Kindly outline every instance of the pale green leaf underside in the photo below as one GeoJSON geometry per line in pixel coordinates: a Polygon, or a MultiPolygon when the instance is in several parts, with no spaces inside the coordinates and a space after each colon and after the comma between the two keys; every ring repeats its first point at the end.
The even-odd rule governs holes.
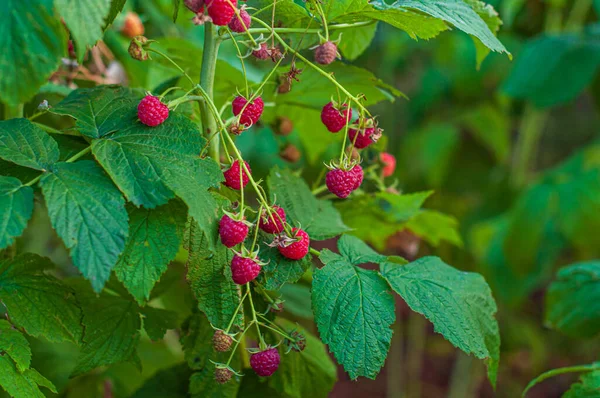
{"type": "Polygon", "coordinates": [[[22,234],[33,211],[33,190],[31,187],[23,186],[18,179],[11,177],[0,176],[0,250],[9,246],[13,243],[14,239],[22,234]]]}
{"type": "Polygon", "coordinates": [[[32,124],[29,120],[20,118],[0,121],[0,158],[18,165],[39,170],[47,170],[50,165],[58,161],[60,154],[57,142],[38,127],[32,124]]]}

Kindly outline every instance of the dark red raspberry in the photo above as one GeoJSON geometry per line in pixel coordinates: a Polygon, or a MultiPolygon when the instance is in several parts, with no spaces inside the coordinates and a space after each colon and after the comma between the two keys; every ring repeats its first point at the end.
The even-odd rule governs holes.
{"type": "Polygon", "coordinates": [[[292,239],[300,239],[288,245],[282,245],[278,246],[279,252],[285,257],[289,259],[295,260],[299,260],[303,258],[307,255],[309,251],[310,239],[307,233],[301,229],[297,228],[292,228],[292,239]]]}
{"type": "Polygon", "coordinates": [[[151,95],[146,95],[140,102],[137,109],[138,113],[138,117],[143,124],[153,127],[161,124],[168,118],[169,114],[169,110],[167,106],[161,102],[159,98],[151,95]]]}
{"type": "Polygon", "coordinates": [[[354,171],[350,170],[345,170],[337,168],[329,171],[326,176],[326,185],[329,191],[339,197],[343,199],[348,197],[356,188],[358,175],[354,171]]]}
{"type": "Polygon", "coordinates": [[[286,219],[286,215],[284,209],[276,205],[272,207],[272,217],[269,217],[269,214],[264,210],[260,218],[259,225],[260,229],[267,233],[273,234],[283,232],[286,219]]]}
{"type": "MultiPolygon", "coordinates": [[[[224,172],[225,181],[224,184],[230,188],[237,190],[239,190],[247,185],[249,181],[249,177],[245,170],[241,168],[238,160],[236,160],[229,169],[224,172]],[[242,174],[242,178],[240,182],[240,170],[242,174]]],[[[251,169],[247,162],[244,163],[251,174],[251,169]]]]}
{"type": "Polygon", "coordinates": [[[204,0],[185,0],[184,3],[187,8],[191,11],[195,13],[200,13],[204,12],[204,0]]]}
{"type": "Polygon", "coordinates": [[[242,33],[247,31],[251,24],[251,17],[245,9],[245,7],[242,7],[239,12],[239,18],[236,16],[233,17],[228,26],[233,32],[242,33]]]}
{"type": "Polygon", "coordinates": [[[225,214],[221,219],[219,223],[219,232],[221,240],[224,245],[229,248],[233,247],[241,243],[246,239],[248,232],[248,226],[242,221],[237,221],[225,214]]]}
{"type": "Polygon", "coordinates": [[[227,334],[222,330],[216,330],[213,336],[212,342],[215,350],[219,352],[225,352],[229,351],[233,343],[233,338],[227,334]]]}
{"type": "Polygon", "coordinates": [[[354,190],[358,189],[362,184],[364,177],[364,172],[361,166],[357,164],[350,170],[355,176],[355,183],[354,190]]]}
{"type": "Polygon", "coordinates": [[[245,97],[241,96],[237,96],[232,103],[233,115],[238,116],[241,112],[240,123],[248,127],[256,123],[260,118],[263,112],[264,108],[264,102],[260,96],[256,97],[252,102],[246,105],[248,101],[245,97]]]}
{"type": "Polygon", "coordinates": [[[380,154],[380,159],[383,164],[383,166],[382,173],[383,177],[387,177],[392,176],[394,172],[396,167],[396,158],[392,155],[386,152],[384,152],[380,154]]]}
{"type": "Polygon", "coordinates": [[[216,368],[215,371],[215,380],[220,384],[224,384],[228,382],[232,377],[233,376],[233,372],[229,369],[223,368],[216,368]]]}
{"type": "Polygon", "coordinates": [[[363,149],[378,141],[381,136],[381,133],[379,129],[375,127],[367,127],[359,130],[353,129],[349,129],[348,134],[350,140],[357,149],[363,149]]]}
{"type": "Polygon", "coordinates": [[[240,256],[236,254],[232,260],[231,264],[232,278],[234,282],[239,285],[243,285],[254,280],[258,276],[260,272],[262,267],[256,259],[249,258],[240,256]]]}
{"type": "Polygon", "coordinates": [[[327,41],[321,45],[316,48],[314,54],[316,62],[323,65],[327,65],[333,63],[337,57],[337,45],[331,41],[327,41]]]}
{"type": "Polygon", "coordinates": [[[261,43],[260,45],[260,49],[256,50],[252,52],[252,55],[258,59],[263,60],[269,59],[271,56],[271,52],[270,52],[266,43],[261,43]]]}
{"type": "Polygon", "coordinates": [[[228,25],[229,23],[235,15],[235,8],[237,5],[237,0],[206,0],[207,11],[212,20],[215,25],[222,26],[228,25]]]}
{"type": "Polygon", "coordinates": [[[352,111],[347,104],[343,104],[340,109],[336,108],[333,102],[330,102],[323,107],[321,115],[321,120],[330,132],[336,133],[343,129],[352,117],[352,111]]]}
{"type": "Polygon", "coordinates": [[[252,354],[250,358],[250,364],[252,368],[256,374],[262,377],[266,377],[270,376],[278,369],[280,361],[280,357],[279,353],[276,348],[271,348],[266,350],[252,354]]]}

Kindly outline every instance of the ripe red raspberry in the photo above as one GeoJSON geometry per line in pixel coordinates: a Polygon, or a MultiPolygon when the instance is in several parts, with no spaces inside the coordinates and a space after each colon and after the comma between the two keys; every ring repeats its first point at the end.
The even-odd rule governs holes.
{"type": "Polygon", "coordinates": [[[280,361],[280,356],[276,348],[271,348],[266,350],[252,354],[250,358],[250,364],[252,368],[256,374],[262,377],[266,377],[270,376],[278,369],[280,361]]]}
{"type": "Polygon", "coordinates": [[[320,64],[325,65],[331,64],[337,57],[337,45],[331,41],[327,41],[315,49],[314,56],[315,61],[320,64]]]}
{"type": "Polygon", "coordinates": [[[282,245],[278,246],[279,252],[285,257],[289,259],[295,260],[299,260],[303,258],[307,255],[309,251],[310,239],[307,233],[301,229],[297,228],[292,228],[292,239],[301,239],[288,245],[282,245]]]}
{"type": "Polygon", "coordinates": [[[347,123],[352,117],[352,111],[347,104],[343,104],[340,109],[336,108],[333,102],[330,102],[323,107],[321,115],[321,119],[322,123],[326,126],[329,131],[333,133],[337,133],[345,127],[347,123]]]}
{"type": "Polygon", "coordinates": [[[362,184],[364,177],[364,172],[361,166],[357,164],[349,171],[355,174],[355,183],[354,190],[358,189],[362,184]]]}
{"type": "Polygon", "coordinates": [[[270,58],[271,54],[266,43],[261,43],[260,45],[260,49],[252,51],[252,55],[255,57],[260,60],[265,60],[270,58]]]}
{"type": "Polygon", "coordinates": [[[230,248],[235,246],[241,243],[246,239],[248,232],[248,226],[242,221],[237,221],[225,214],[221,219],[219,223],[219,234],[222,242],[226,247],[230,248]]]}
{"type": "Polygon", "coordinates": [[[256,259],[249,258],[240,256],[236,254],[232,260],[231,264],[232,278],[234,282],[239,285],[243,285],[254,280],[258,276],[260,272],[262,267],[256,259]]]}
{"type": "Polygon", "coordinates": [[[229,351],[233,343],[233,338],[227,334],[222,330],[216,330],[213,336],[212,341],[214,349],[219,352],[225,352],[229,351]]]}
{"type": "Polygon", "coordinates": [[[234,15],[228,26],[233,32],[242,33],[247,31],[251,24],[251,17],[245,9],[245,7],[242,7],[239,12],[239,18],[234,15]]]}
{"type": "Polygon", "coordinates": [[[367,127],[358,130],[356,129],[349,129],[348,134],[350,140],[353,144],[355,148],[359,149],[363,149],[378,141],[381,136],[380,130],[376,127],[367,127]]]}
{"type": "Polygon", "coordinates": [[[383,166],[382,173],[383,177],[387,177],[392,176],[394,172],[396,167],[396,158],[392,155],[386,152],[384,152],[380,154],[380,159],[383,164],[384,168],[383,166]]]}
{"type": "Polygon", "coordinates": [[[265,232],[270,234],[279,233],[283,232],[286,219],[286,215],[284,209],[276,205],[272,207],[272,217],[269,217],[269,214],[264,210],[261,216],[259,223],[259,228],[265,232]]]}
{"type": "Polygon", "coordinates": [[[137,109],[138,113],[138,117],[143,124],[153,127],[161,124],[168,118],[169,114],[169,110],[167,106],[161,102],[159,98],[151,95],[146,95],[140,102],[137,109]]]}
{"type": "Polygon", "coordinates": [[[216,368],[215,371],[215,380],[220,384],[224,384],[228,382],[232,377],[233,376],[233,372],[229,369],[225,368],[216,368]]]}
{"type": "MultiPolygon", "coordinates": [[[[241,168],[238,160],[236,160],[229,169],[224,172],[225,181],[224,184],[230,188],[237,190],[239,190],[247,185],[249,181],[249,177],[245,170],[246,169],[241,168]],[[242,174],[242,178],[240,182],[240,170],[242,174]]],[[[251,174],[251,169],[247,162],[244,163],[251,174]]]]}
{"type": "Polygon", "coordinates": [[[326,185],[329,191],[337,196],[342,199],[346,198],[356,189],[358,176],[354,171],[350,170],[345,170],[337,168],[329,171],[326,176],[326,185]]]}
{"type": "Polygon", "coordinates": [[[212,20],[215,25],[222,26],[228,25],[229,23],[235,15],[235,8],[237,5],[237,0],[206,0],[207,11],[212,20]]]}
{"type": "Polygon", "coordinates": [[[240,123],[248,127],[256,123],[260,118],[263,112],[264,108],[264,102],[260,96],[256,97],[252,102],[246,105],[248,102],[246,98],[242,96],[237,96],[232,103],[233,115],[238,116],[241,112],[240,123]]]}

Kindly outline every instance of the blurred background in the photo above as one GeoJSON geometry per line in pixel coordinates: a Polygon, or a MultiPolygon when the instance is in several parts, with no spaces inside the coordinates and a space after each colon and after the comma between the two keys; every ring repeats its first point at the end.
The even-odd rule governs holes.
{"type": "MultiPolygon", "coordinates": [[[[414,258],[433,253],[459,269],[483,273],[498,303],[502,346],[497,392],[493,391],[486,378],[483,364],[459,352],[443,339],[421,315],[410,312],[400,298],[391,351],[379,379],[351,382],[341,369],[331,397],[518,397],[529,380],[548,369],[596,361],[600,342],[596,339],[576,339],[544,327],[544,294],[558,267],[600,257],[600,150],[599,139],[600,80],[597,73],[600,62],[600,2],[589,0],[490,0],[504,22],[498,36],[515,58],[511,61],[506,55],[490,54],[478,68],[474,40],[455,29],[429,41],[414,41],[401,31],[382,25],[375,30],[372,45],[353,62],[407,95],[372,107],[387,137],[377,146],[396,156],[399,165],[389,184],[402,193],[434,190],[418,223],[396,222],[362,237],[384,252],[414,258]]],[[[103,397],[108,387],[115,396],[130,396],[152,373],[182,361],[182,353],[176,332],[170,332],[165,342],[142,341],[139,352],[143,365],[142,378],[131,364],[118,365],[69,381],[67,364],[75,364],[76,347],[32,340],[35,368],[65,390],[64,397],[103,397]]],[[[157,92],[176,83],[178,72],[161,61],[140,64],[127,55],[132,14],[123,13],[88,59],[85,72],[66,61],[63,69],[32,104],[45,100],[55,104],[74,86],[83,87],[103,83],[123,83],[157,92]]],[[[237,141],[257,174],[264,175],[274,164],[300,169],[308,179],[317,178],[327,160],[338,151],[339,142],[316,141],[299,123],[290,123],[275,110],[265,115],[266,123],[237,141]]],[[[193,74],[198,75],[203,33],[182,8],[177,24],[172,24],[172,0],[127,1],[125,9],[135,13],[148,36],[193,74]]],[[[23,249],[50,256],[58,264],[69,265],[67,253],[54,234],[43,211],[37,211],[25,235],[18,243],[23,249]]],[[[183,256],[173,264],[157,288],[167,292],[161,299],[164,307],[176,309],[184,320],[194,303],[184,282],[183,256]]],[[[312,329],[308,283],[284,287],[283,294],[291,318],[312,329]]],[[[577,377],[568,375],[547,381],[530,392],[529,397],[560,397],[577,377]]],[[[239,75],[239,63],[230,42],[222,46],[223,75],[229,68],[239,75]]],[[[220,79],[215,90],[226,97],[236,90],[235,79],[220,79]]],[[[248,63],[249,78],[259,81],[271,65],[248,63]]],[[[25,114],[34,113],[35,105],[30,105],[25,114]]],[[[365,157],[372,160],[377,155],[366,152],[365,157]]],[[[334,242],[325,242],[324,247],[334,248],[334,242]]]]}

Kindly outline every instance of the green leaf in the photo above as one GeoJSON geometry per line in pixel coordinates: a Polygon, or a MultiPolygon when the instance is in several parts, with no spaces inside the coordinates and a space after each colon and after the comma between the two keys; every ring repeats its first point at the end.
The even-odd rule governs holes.
{"type": "Polygon", "coordinates": [[[492,105],[483,105],[467,112],[459,117],[462,124],[464,124],[474,137],[477,140],[493,154],[497,161],[503,163],[507,161],[510,153],[510,142],[511,138],[510,125],[510,120],[506,114],[500,109],[492,105]]]}
{"type": "Polygon", "coordinates": [[[148,379],[145,382],[130,398],[188,398],[188,385],[192,372],[186,363],[181,363],[158,371],[148,379]]]}
{"type": "Polygon", "coordinates": [[[500,339],[498,325],[494,316],[497,310],[491,291],[482,276],[478,274],[458,271],[436,257],[426,257],[402,266],[390,263],[382,264],[382,274],[388,281],[393,289],[402,297],[412,310],[423,315],[433,323],[436,332],[440,333],[455,346],[465,352],[485,361],[488,368],[488,376],[492,384],[495,385],[499,358],[500,339]]]}
{"type": "Polygon", "coordinates": [[[272,236],[265,234],[261,234],[259,238],[260,243],[260,259],[268,264],[263,266],[260,276],[262,285],[268,290],[279,290],[284,284],[297,282],[312,264],[312,256],[309,254],[302,259],[297,261],[288,259],[281,255],[276,247],[271,247],[267,244],[272,241],[272,236]]]}
{"type": "MultiPolygon", "coordinates": [[[[525,398],[530,389],[545,380],[555,376],[560,375],[572,373],[589,372],[594,372],[600,370],[600,362],[596,362],[591,364],[585,365],[579,365],[555,369],[545,372],[534,379],[527,385],[523,392],[521,396],[525,398]]],[[[597,394],[590,397],[591,398],[597,396],[597,394]]],[[[564,398],[567,395],[563,395],[564,398]]],[[[576,398],[571,396],[570,398],[576,398]]],[[[588,397],[584,395],[583,397],[588,397]]]]}
{"type": "MultiPolygon", "coordinates": [[[[326,266],[315,271],[312,289],[312,302],[315,319],[322,341],[329,345],[329,349],[333,352],[338,362],[342,364],[352,380],[362,376],[374,379],[383,365],[389,349],[392,333],[390,326],[395,320],[394,301],[387,285],[378,273],[354,266],[347,258],[325,249],[321,252],[320,259],[326,266]]],[[[346,240],[343,247],[345,252],[362,252],[364,247],[355,246],[356,240],[346,240]]]]}
{"type": "Polygon", "coordinates": [[[55,0],[55,5],[65,22],[74,40],[79,61],[81,62],[85,55],[87,48],[91,48],[102,36],[106,18],[111,10],[111,0],[55,0]]]}
{"type": "Polygon", "coordinates": [[[178,324],[178,314],[172,311],[150,307],[145,307],[140,311],[144,318],[143,322],[144,328],[151,340],[154,341],[162,340],[168,330],[177,328],[178,324]]]}
{"type": "MultiPolygon", "coordinates": [[[[187,278],[190,284],[192,291],[198,302],[199,309],[204,312],[213,326],[222,329],[226,329],[235,311],[239,305],[241,296],[239,287],[232,281],[230,265],[233,255],[224,245],[217,245],[214,251],[209,250],[206,233],[201,232],[197,225],[190,225],[189,255],[187,264],[188,270],[187,278]]],[[[235,325],[243,325],[243,319],[241,309],[234,322],[235,325]]]]}
{"type": "Polygon", "coordinates": [[[432,245],[438,247],[443,240],[458,247],[463,247],[463,242],[459,230],[458,220],[451,216],[432,210],[422,210],[405,224],[406,228],[432,245]]]}
{"type": "Polygon", "coordinates": [[[117,277],[129,291],[141,306],[149,300],[151,291],[156,283],[167,269],[168,265],[176,256],[183,237],[183,227],[186,221],[186,209],[180,201],[170,201],[168,204],[155,209],[131,208],[129,213],[130,221],[130,234],[126,242],[124,250],[115,267],[115,273],[117,277]]]}
{"type": "Polygon", "coordinates": [[[60,154],[56,141],[38,127],[34,125],[27,119],[12,119],[0,122],[0,157],[21,166],[32,168],[38,170],[47,170],[49,166],[58,161],[60,154]]]}
{"type": "Polygon", "coordinates": [[[11,177],[0,176],[0,250],[12,245],[14,239],[22,234],[33,212],[33,188],[23,185],[18,179],[11,177]]]}
{"type": "Polygon", "coordinates": [[[6,356],[0,356],[0,385],[7,393],[16,398],[46,398],[39,387],[45,387],[56,394],[57,390],[51,382],[45,378],[34,369],[28,369],[23,372],[19,372],[12,360],[6,356]]]}
{"type": "Polygon", "coordinates": [[[11,321],[15,325],[24,329],[27,334],[36,337],[42,337],[53,342],[69,341],[78,344],[81,340],[82,332],[81,319],[81,311],[76,301],[73,290],[66,286],[54,277],[44,274],[45,270],[53,268],[53,264],[47,259],[34,254],[27,253],[19,256],[12,260],[6,260],[0,263],[0,300],[6,308],[11,321]]]}
{"type": "Polygon", "coordinates": [[[344,58],[351,61],[356,59],[368,49],[374,38],[376,33],[378,24],[374,23],[369,25],[361,27],[349,29],[345,29],[343,32],[343,39],[339,44],[338,48],[344,58]]]}
{"type": "Polygon", "coordinates": [[[45,84],[52,73],[57,69],[66,50],[67,40],[64,27],[61,23],[59,16],[54,12],[53,0],[5,0],[0,3],[0,46],[3,50],[0,55],[0,65],[2,65],[2,74],[0,74],[0,100],[8,105],[15,106],[20,103],[25,103],[35,95],[40,87],[45,84]]]}
{"type": "MultiPolygon", "coordinates": [[[[470,5],[486,24],[490,31],[496,36],[502,24],[502,21],[493,6],[482,1],[476,0],[463,0],[470,5]]],[[[477,68],[479,68],[484,60],[490,52],[490,48],[485,45],[480,39],[474,36],[473,38],[475,43],[477,56],[477,68]]],[[[512,59],[512,56],[508,56],[512,59]]]]}
{"type": "Polygon", "coordinates": [[[556,280],[549,286],[546,298],[546,311],[545,318],[548,325],[570,336],[577,337],[592,337],[600,334],[600,261],[572,265],[559,270],[556,280]]]}
{"type": "Polygon", "coordinates": [[[311,305],[311,293],[309,287],[301,284],[286,284],[280,290],[286,311],[293,315],[298,317],[313,320],[313,315],[311,305]]]}
{"type": "Polygon", "coordinates": [[[109,13],[106,19],[105,29],[112,24],[115,19],[122,10],[127,0],[112,0],[111,2],[110,9],[109,13]]]}
{"type": "Polygon", "coordinates": [[[600,371],[596,370],[582,375],[577,383],[573,384],[570,388],[563,396],[563,398],[593,398],[597,397],[600,390],[600,371]]]}
{"type": "Polygon", "coordinates": [[[30,367],[32,354],[29,344],[25,336],[15,329],[12,326],[7,320],[0,320],[0,352],[4,355],[8,355],[14,362],[18,368],[19,372],[23,372],[30,367]]]}
{"type": "Polygon", "coordinates": [[[224,385],[217,383],[214,376],[214,365],[210,364],[211,365],[199,372],[194,373],[190,379],[190,396],[193,398],[235,398],[241,384],[236,380],[232,380],[224,385]]]}
{"type": "Polygon", "coordinates": [[[271,170],[268,180],[269,191],[271,199],[284,209],[288,218],[288,222],[292,224],[298,222],[309,235],[312,240],[325,240],[341,234],[350,229],[343,223],[339,213],[333,206],[331,202],[315,198],[310,189],[304,180],[292,174],[290,170],[276,168],[271,170]]]}
{"type": "Polygon", "coordinates": [[[269,386],[290,397],[298,398],[309,397],[313,398],[328,397],[337,379],[337,369],[327,352],[326,347],[320,342],[318,338],[294,323],[278,317],[276,323],[288,332],[295,330],[303,334],[306,338],[306,348],[300,352],[292,351],[283,357],[284,347],[279,347],[283,359],[276,373],[268,379],[269,386]]]}
{"type": "Polygon", "coordinates": [[[173,14],[173,22],[176,22],[177,20],[181,2],[181,0],[172,0],[174,9],[173,14]]]}
{"type": "Polygon", "coordinates": [[[137,119],[137,112],[136,108],[141,96],[128,88],[119,86],[99,86],[92,88],[78,89],[74,91],[54,107],[49,109],[53,114],[69,116],[76,120],[75,129],[83,135],[92,138],[98,138],[133,125],[137,119]]]}
{"type": "Polygon", "coordinates": [[[45,175],[40,182],[47,205],[49,216],[53,226],[69,250],[74,263],[91,283],[96,291],[101,291],[125,246],[125,240],[128,234],[128,217],[122,195],[98,166],[93,161],[80,161],[75,163],[56,163],[53,167],[53,172],[45,175]]]}

